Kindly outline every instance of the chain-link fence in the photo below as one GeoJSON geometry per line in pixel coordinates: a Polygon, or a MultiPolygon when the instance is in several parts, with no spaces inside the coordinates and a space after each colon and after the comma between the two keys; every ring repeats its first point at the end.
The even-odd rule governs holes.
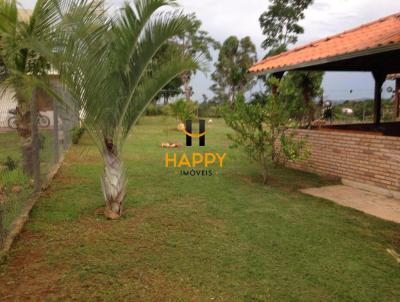
{"type": "Polygon", "coordinates": [[[18,102],[12,98],[13,93],[4,94],[0,100],[0,245],[10,230],[14,221],[19,215],[29,200],[47,184],[49,176],[57,166],[72,143],[73,128],[79,127],[78,116],[71,100],[55,80],[54,83],[55,87],[63,97],[65,103],[54,102],[48,95],[39,91],[35,92],[27,114],[22,114],[18,102]],[[29,126],[24,128],[24,124],[29,126]]]}

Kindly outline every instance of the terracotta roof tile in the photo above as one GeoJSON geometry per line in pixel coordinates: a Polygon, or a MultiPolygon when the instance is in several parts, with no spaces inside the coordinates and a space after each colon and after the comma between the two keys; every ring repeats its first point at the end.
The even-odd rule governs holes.
{"type": "Polygon", "coordinates": [[[267,72],[282,68],[319,60],[376,48],[396,43],[400,43],[400,13],[398,13],[358,27],[333,36],[328,37],[293,49],[281,54],[267,58],[255,64],[249,71],[254,73],[267,72]]]}

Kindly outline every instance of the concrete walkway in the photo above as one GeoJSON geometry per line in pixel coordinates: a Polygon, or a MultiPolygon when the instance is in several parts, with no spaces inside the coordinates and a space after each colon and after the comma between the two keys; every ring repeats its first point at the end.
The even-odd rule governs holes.
{"type": "Polygon", "coordinates": [[[332,201],[338,204],[356,209],[366,213],[383,219],[400,223],[400,200],[373,193],[359,189],[343,185],[337,185],[335,186],[330,186],[318,188],[313,188],[301,190],[303,193],[322,198],[332,201]]]}

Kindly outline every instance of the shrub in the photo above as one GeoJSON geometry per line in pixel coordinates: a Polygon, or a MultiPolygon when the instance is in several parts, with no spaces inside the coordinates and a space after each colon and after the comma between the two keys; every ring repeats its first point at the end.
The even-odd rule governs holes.
{"type": "Polygon", "coordinates": [[[160,114],[164,116],[173,116],[174,114],[171,107],[171,104],[166,105],[162,106],[160,110],[160,114]]]}
{"type": "Polygon", "coordinates": [[[295,139],[295,129],[297,126],[290,118],[290,110],[285,106],[285,102],[281,102],[278,96],[272,95],[266,95],[266,100],[265,105],[258,102],[250,103],[246,103],[243,95],[237,97],[233,107],[227,106],[224,111],[224,117],[227,125],[234,130],[234,134],[229,134],[228,137],[233,143],[232,147],[237,148],[242,148],[250,159],[259,163],[262,170],[263,182],[266,183],[268,179],[269,169],[271,164],[282,164],[289,160],[295,160],[306,157],[308,155],[305,149],[305,141],[295,139]]]}
{"type": "Polygon", "coordinates": [[[192,119],[196,117],[196,112],[198,108],[198,104],[192,101],[187,101],[183,99],[180,99],[175,102],[169,105],[169,109],[172,113],[177,119],[179,122],[183,123],[187,120],[188,120],[192,119]]]}
{"type": "Polygon", "coordinates": [[[157,105],[153,103],[151,103],[151,105],[150,103],[146,109],[146,115],[149,116],[158,116],[161,112],[159,111],[161,111],[158,105],[157,105]]]}
{"type": "Polygon", "coordinates": [[[5,166],[8,171],[12,171],[17,169],[18,165],[18,161],[17,161],[13,159],[9,156],[7,156],[5,160],[0,163],[4,166],[5,166]]]}
{"type": "Polygon", "coordinates": [[[46,138],[46,137],[43,133],[39,133],[38,135],[39,143],[39,149],[42,150],[45,148],[46,138]]]}
{"type": "Polygon", "coordinates": [[[73,129],[72,127],[71,133],[72,139],[72,143],[76,145],[77,144],[78,144],[85,131],[86,130],[82,127],[74,127],[73,129]]]}
{"type": "Polygon", "coordinates": [[[222,113],[221,106],[217,104],[209,102],[205,102],[200,104],[199,105],[199,110],[198,108],[199,116],[201,117],[214,118],[218,118],[222,117],[222,113]]]}

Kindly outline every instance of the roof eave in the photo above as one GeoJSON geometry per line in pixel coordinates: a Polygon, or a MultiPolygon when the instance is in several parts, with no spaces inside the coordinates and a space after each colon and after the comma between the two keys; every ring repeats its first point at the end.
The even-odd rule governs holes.
{"type": "MultiPolygon", "coordinates": [[[[400,49],[400,43],[394,43],[379,47],[371,48],[360,51],[348,53],[332,57],[325,58],[317,60],[305,62],[297,64],[266,70],[255,72],[251,72],[253,75],[258,76],[294,70],[309,68],[309,67],[322,65],[335,62],[347,60],[359,57],[377,54],[395,50],[400,49]]],[[[368,70],[364,70],[360,69],[359,71],[370,71],[368,70]]]]}

